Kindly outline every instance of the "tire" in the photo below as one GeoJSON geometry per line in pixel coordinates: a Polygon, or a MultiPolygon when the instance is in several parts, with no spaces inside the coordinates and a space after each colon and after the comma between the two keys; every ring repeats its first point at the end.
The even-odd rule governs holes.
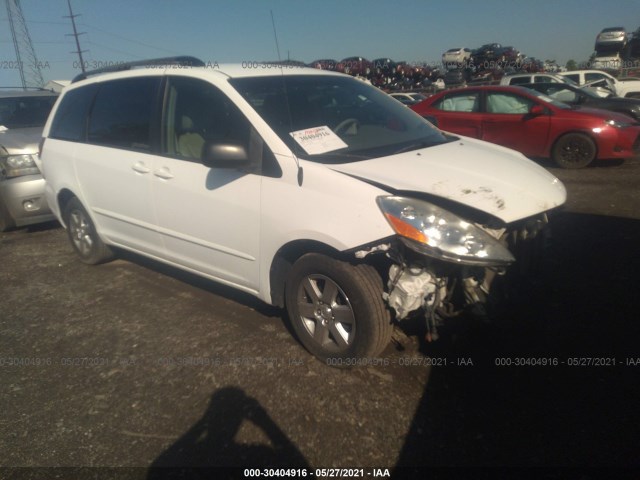
{"type": "Polygon", "coordinates": [[[353,265],[321,254],[308,254],[301,257],[293,266],[286,284],[286,304],[292,326],[299,340],[308,351],[327,364],[340,367],[354,365],[353,360],[370,358],[380,354],[389,343],[393,329],[389,312],[382,297],[383,289],[382,279],[374,268],[365,264],[353,265]]]}
{"type": "Polygon", "coordinates": [[[4,232],[9,230],[15,227],[15,222],[1,199],[0,200],[0,232],[4,232]]]}
{"type": "Polygon", "coordinates": [[[93,222],[89,215],[78,199],[74,197],[67,204],[64,210],[63,217],[66,225],[69,238],[72,245],[82,262],[93,265],[105,262],[113,257],[113,253],[109,247],[104,244],[98,235],[93,222]]]}
{"type": "Polygon", "coordinates": [[[590,164],[595,160],[597,152],[596,146],[593,140],[585,134],[577,133],[568,133],[558,139],[552,149],[552,158],[560,167],[570,169],[584,168],[590,164]]]}

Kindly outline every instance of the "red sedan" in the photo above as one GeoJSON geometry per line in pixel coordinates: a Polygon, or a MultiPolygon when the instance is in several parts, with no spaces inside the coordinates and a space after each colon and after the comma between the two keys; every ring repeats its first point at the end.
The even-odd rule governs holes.
{"type": "Polygon", "coordinates": [[[532,90],[519,87],[486,86],[448,90],[432,96],[410,108],[435,123],[442,130],[487,141],[511,148],[531,157],[550,157],[559,165],[565,168],[579,168],[587,166],[595,159],[627,158],[640,153],[640,123],[625,115],[603,110],[573,107],[532,90]]]}

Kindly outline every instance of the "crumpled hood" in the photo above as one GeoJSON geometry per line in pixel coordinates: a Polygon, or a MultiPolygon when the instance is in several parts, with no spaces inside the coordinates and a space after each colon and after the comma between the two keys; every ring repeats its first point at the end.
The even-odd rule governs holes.
{"type": "Polygon", "coordinates": [[[441,145],[376,159],[330,166],[334,170],[396,190],[423,192],[451,200],[491,214],[507,223],[538,214],[563,204],[566,199],[566,188],[557,178],[543,168],[513,150],[465,137],[456,141],[441,145]]]}
{"type": "Polygon", "coordinates": [[[37,152],[38,148],[38,144],[41,138],[43,130],[43,127],[32,127],[28,128],[24,128],[1,130],[0,133],[0,150],[5,151],[4,154],[32,154],[37,152]]]}

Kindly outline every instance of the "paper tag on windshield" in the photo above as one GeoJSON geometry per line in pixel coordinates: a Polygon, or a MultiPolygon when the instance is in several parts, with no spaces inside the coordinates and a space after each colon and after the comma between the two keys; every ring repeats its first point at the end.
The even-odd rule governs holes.
{"type": "Polygon", "coordinates": [[[348,147],[348,145],[344,142],[327,126],[321,126],[289,133],[303,149],[310,155],[316,154],[320,154],[348,147]]]}

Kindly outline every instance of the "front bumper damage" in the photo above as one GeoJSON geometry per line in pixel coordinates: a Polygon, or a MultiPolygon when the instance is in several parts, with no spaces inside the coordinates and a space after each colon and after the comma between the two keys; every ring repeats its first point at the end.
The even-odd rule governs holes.
{"type": "Polygon", "coordinates": [[[438,338],[437,328],[445,319],[467,312],[483,318],[487,316],[487,304],[492,297],[492,285],[497,277],[505,277],[509,271],[510,277],[508,281],[517,282],[516,277],[527,277],[535,267],[540,265],[539,258],[545,255],[549,244],[550,233],[547,214],[542,214],[502,228],[492,229],[479,225],[482,229],[507,246],[516,259],[515,264],[508,267],[501,265],[477,266],[435,259],[414,251],[403,241],[393,240],[355,252],[356,258],[377,257],[384,253],[385,262],[380,262],[379,267],[386,279],[387,289],[383,296],[395,316],[397,322],[423,314],[426,324],[426,337],[429,342],[438,338]]]}

